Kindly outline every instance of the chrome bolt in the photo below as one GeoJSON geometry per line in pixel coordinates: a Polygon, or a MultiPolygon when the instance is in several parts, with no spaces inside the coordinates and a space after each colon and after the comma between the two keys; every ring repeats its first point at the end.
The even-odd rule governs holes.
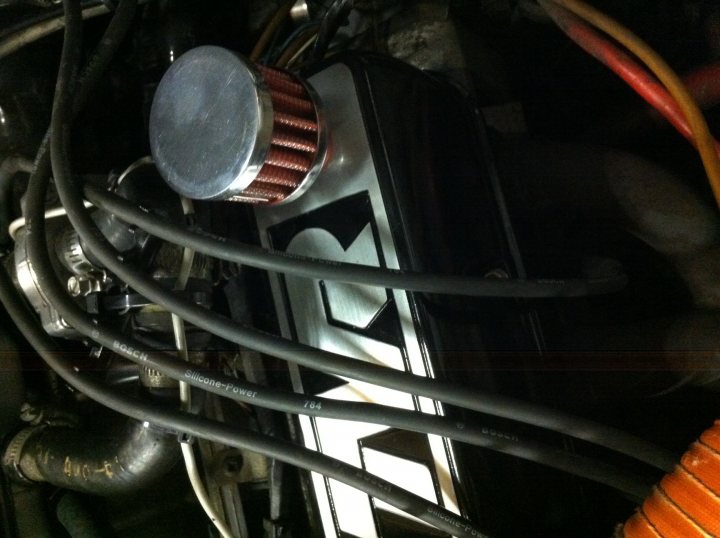
{"type": "Polygon", "coordinates": [[[103,283],[96,278],[88,275],[89,276],[71,276],[67,282],[67,288],[69,293],[74,297],[83,297],[93,293],[101,291],[103,283]]]}

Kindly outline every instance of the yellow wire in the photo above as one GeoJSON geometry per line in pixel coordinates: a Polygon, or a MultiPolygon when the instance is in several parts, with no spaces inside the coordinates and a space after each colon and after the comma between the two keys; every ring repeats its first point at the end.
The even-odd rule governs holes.
{"type": "Polygon", "coordinates": [[[697,149],[700,155],[717,203],[720,207],[720,158],[717,152],[714,139],[706,121],[700,109],[677,74],[672,69],[650,46],[623,25],[594,8],[579,0],[550,0],[554,3],[570,11],[587,22],[609,35],[624,46],[643,62],[656,76],[676,101],[687,119],[697,144],[697,149]]]}
{"type": "Polygon", "coordinates": [[[263,53],[270,42],[275,32],[279,29],[283,22],[290,12],[296,0],[289,0],[278,9],[270,20],[260,36],[249,57],[250,60],[257,61],[263,53]]]}
{"type": "Polygon", "coordinates": [[[314,42],[318,32],[318,28],[313,28],[300,34],[285,50],[276,63],[276,66],[282,68],[288,68],[294,61],[298,52],[302,54],[310,44],[314,42]]]}

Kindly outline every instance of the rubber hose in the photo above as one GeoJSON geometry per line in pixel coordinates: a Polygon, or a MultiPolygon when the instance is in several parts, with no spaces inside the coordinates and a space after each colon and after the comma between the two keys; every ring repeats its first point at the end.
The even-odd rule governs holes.
{"type": "Polygon", "coordinates": [[[98,495],[110,495],[128,493],[150,485],[171,470],[179,460],[179,450],[177,436],[161,431],[135,420],[130,420],[123,435],[91,435],[86,430],[63,427],[39,427],[22,430],[15,436],[6,449],[3,464],[6,470],[26,481],[35,482],[46,482],[62,488],[98,495]]]}
{"type": "Polygon", "coordinates": [[[714,426],[704,432],[682,457],[680,462],[672,473],[665,476],[642,505],[616,534],[621,538],[720,538],[720,420],[715,422],[714,426]]]}

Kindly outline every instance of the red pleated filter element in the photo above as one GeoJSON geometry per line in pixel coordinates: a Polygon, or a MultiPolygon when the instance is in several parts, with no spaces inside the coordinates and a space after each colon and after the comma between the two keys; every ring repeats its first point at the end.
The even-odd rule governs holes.
{"type": "Polygon", "coordinates": [[[315,105],[306,87],[292,74],[265,66],[257,67],[269,92],[273,110],[273,130],[265,162],[255,180],[239,195],[232,198],[238,201],[247,201],[255,203],[277,203],[286,200],[299,190],[308,179],[314,166],[318,163],[320,135],[318,116],[315,105]]]}
{"type": "Polygon", "coordinates": [[[702,434],[699,440],[690,447],[672,473],[665,476],[637,511],[617,533],[621,538],[720,538],[720,421],[716,421],[714,426],[702,434]]]}
{"type": "Polygon", "coordinates": [[[309,86],[294,74],[270,67],[255,65],[231,51],[217,47],[198,47],[181,56],[164,75],[155,94],[150,119],[150,142],[156,166],[171,187],[188,198],[203,200],[227,200],[261,204],[285,203],[295,199],[308,189],[321,170],[325,159],[325,135],[318,111],[318,100],[309,86]]]}

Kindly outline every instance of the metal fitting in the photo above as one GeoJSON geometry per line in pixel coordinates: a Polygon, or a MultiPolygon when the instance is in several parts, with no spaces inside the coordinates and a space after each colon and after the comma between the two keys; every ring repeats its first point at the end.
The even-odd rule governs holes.
{"type": "Polygon", "coordinates": [[[42,427],[30,427],[22,430],[13,437],[7,446],[3,455],[2,466],[6,475],[20,482],[27,483],[42,481],[42,477],[37,473],[33,473],[33,467],[25,468],[21,468],[21,461],[25,445],[35,434],[41,431],[42,427]]]}
{"type": "Polygon", "coordinates": [[[67,282],[67,291],[74,297],[84,297],[91,294],[100,292],[104,289],[107,279],[105,275],[86,274],[88,275],[70,276],[67,282]]]}

